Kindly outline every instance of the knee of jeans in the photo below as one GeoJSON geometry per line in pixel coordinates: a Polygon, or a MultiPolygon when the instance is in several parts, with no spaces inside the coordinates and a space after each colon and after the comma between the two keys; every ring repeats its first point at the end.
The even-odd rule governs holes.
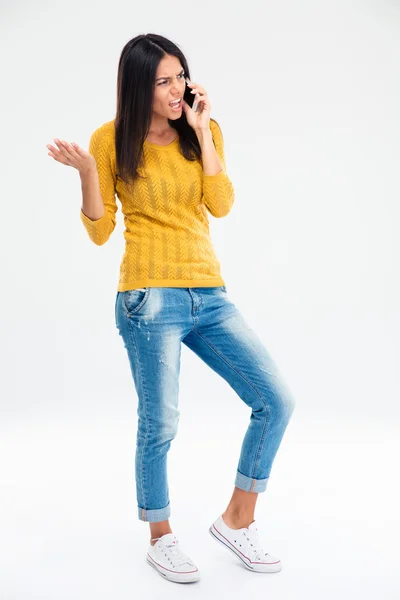
{"type": "Polygon", "coordinates": [[[273,410],[275,411],[276,417],[280,420],[285,421],[289,421],[290,418],[294,410],[295,404],[295,400],[292,394],[288,392],[280,394],[278,401],[273,405],[273,410]]]}
{"type": "Polygon", "coordinates": [[[178,430],[178,421],[172,423],[168,423],[168,426],[161,427],[160,429],[155,437],[157,443],[167,443],[171,441],[176,437],[178,430]]]}
{"type": "Polygon", "coordinates": [[[285,403],[287,418],[289,419],[291,416],[293,412],[296,405],[296,401],[293,395],[294,394],[289,393],[285,398],[285,403]]]}

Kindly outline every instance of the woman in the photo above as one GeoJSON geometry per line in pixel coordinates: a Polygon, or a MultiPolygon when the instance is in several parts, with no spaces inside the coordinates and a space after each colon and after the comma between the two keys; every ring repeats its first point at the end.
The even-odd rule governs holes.
{"type": "Polygon", "coordinates": [[[251,571],[270,572],[281,570],[281,562],[263,550],[253,514],[258,494],[265,491],[273,461],[294,407],[294,399],[270,355],[229,298],[210,236],[208,216],[222,217],[230,213],[234,200],[234,190],[226,171],[222,133],[217,121],[210,117],[210,101],[204,86],[190,82],[189,66],[181,50],[170,40],[154,34],[136,36],[124,46],[119,62],[116,117],[95,130],[90,138],[89,151],[55,138],[57,148],[49,145],[51,157],[60,162],[77,168],[81,176],[83,198],[80,216],[91,240],[99,246],[107,242],[116,224],[116,193],[124,213],[126,249],[121,264],[115,307],[116,325],[126,348],[138,400],[138,424],[135,466],[138,518],[149,523],[151,536],[146,559],[166,579],[177,582],[197,581],[200,573],[193,561],[182,550],[168,521],[171,513],[167,477],[167,453],[178,429],[178,383],[182,342],[225,379],[252,411],[240,454],[233,493],[227,508],[209,528],[212,537],[237,555],[251,571]],[[197,110],[192,106],[196,94],[197,110]]]}

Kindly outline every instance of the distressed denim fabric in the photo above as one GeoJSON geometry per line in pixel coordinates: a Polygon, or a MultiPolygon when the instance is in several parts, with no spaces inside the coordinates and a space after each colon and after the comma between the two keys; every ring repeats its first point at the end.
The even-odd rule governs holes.
{"type": "Polygon", "coordinates": [[[186,345],[217,373],[221,375],[251,409],[250,419],[243,441],[233,484],[246,491],[262,492],[266,489],[273,461],[294,408],[295,400],[274,361],[258,336],[248,325],[234,303],[230,300],[225,286],[190,288],[166,287],[149,287],[117,292],[115,307],[116,325],[126,348],[138,400],[138,424],[136,446],[135,469],[138,515],[139,520],[154,522],[169,519],[171,512],[167,473],[167,454],[172,441],[177,433],[179,417],[178,401],[181,343],[186,345]]]}

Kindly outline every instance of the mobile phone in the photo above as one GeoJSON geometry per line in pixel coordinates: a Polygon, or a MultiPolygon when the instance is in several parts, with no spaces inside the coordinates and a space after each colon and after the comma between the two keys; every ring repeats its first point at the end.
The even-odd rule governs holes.
{"type": "MultiPolygon", "coordinates": [[[[199,100],[198,96],[200,96],[199,93],[196,93],[194,98],[194,102],[192,106],[192,110],[195,112],[197,112],[198,104],[199,100]]],[[[191,83],[191,82],[188,77],[185,77],[185,80],[187,84],[191,83]]]]}

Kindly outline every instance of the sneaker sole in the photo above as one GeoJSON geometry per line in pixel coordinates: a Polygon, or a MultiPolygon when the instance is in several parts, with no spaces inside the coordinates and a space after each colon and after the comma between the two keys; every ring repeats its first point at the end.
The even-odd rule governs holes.
{"type": "Polygon", "coordinates": [[[268,573],[272,573],[279,572],[282,568],[281,562],[276,566],[272,565],[266,569],[260,570],[248,564],[244,559],[239,553],[235,551],[235,549],[229,546],[222,540],[218,536],[217,532],[213,531],[213,526],[211,525],[209,529],[209,532],[213,539],[217,541],[225,548],[231,551],[234,555],[240,559],[247,569],[253,572],[268,573]]]}
{"type": "Polygon", "coordinates": [[[152,562],[152,561],[147,554],[146,556],[146,560],[149,565],[153,567],[160,576],[169,581],[179,583],[190,583],[198,581],[200,579],[200,575],[199,574],[195,575],[192,575],[190,579],[187,578],[183,579],[179,579],[179,575],[175,577],[174,575],[164,572],[157,567],[157,565],[152,562]]]}

